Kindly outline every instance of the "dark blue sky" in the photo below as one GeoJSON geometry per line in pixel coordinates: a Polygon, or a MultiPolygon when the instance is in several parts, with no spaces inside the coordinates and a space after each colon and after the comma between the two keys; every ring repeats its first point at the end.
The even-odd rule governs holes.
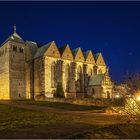
{"type": "Polygon", "coordinates": [[[35,41],[41,43],[47,43],[50,41],[55,40],[58,46],[68,43],[72,48],[81,47],[83,51],[85,50],[92,49],[94,53],[98,52],[102,52],[106,62],[110,68],[110,74],[112,79],[120,81],[126,72],[140,72],[140,8],[140,2],[0,2],[0,44],[13,32],[13,25],[16,24],[18,34],[25,40],[30,40],[35,41]]]}

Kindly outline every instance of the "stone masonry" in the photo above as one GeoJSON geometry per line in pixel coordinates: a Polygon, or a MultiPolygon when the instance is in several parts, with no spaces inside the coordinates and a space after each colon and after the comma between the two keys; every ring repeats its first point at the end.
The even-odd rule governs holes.
{"type": "MultiPolygon", "coordinates": [[[[62,85],[66,98],[82,98],[90,96],[88,92],[89,90],[91,95],[93,90],[94,89],[90,89],[90,87],[94,88],[94,86],[89,86],[89,79],[94,75],[105,75],[107,68],[105,62],[101,53],[93,54],[91,50],[84,52],[82,52],[81,48],[77,48],[73,50],[71,50],[69,45],[65,45],[58,48],[54,41],[48,43],[44,45],[40,45],[35,42],[29,41],[24,41],[16,32],[16,27],[14,27],[14,33],[8,37],[6,41],[1,45],[0,50],[0,99],[31,99],[35,98],[39,96],[43,96],[46,98],[53,98],[57,87],[57,83],[62,83],[62,85]]],[[[102,95],[102,91],[106,91],[101,89],[102,87],[95,86],[95,89],[98,89],[102,95]]],[[[101,97],[107,98],[107,96],[96,96],[101,97]]],[[[109,74],[108,76],[108,80],[110,81],[109,74]]],[[[106,85],[103,86],[106,88],[106,85]]]]}

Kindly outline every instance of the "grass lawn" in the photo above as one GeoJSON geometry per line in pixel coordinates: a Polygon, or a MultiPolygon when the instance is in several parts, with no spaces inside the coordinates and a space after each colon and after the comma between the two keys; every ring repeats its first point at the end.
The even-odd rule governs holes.
{"type": "Polygon", "coordinates": [[[54,113],[50,113],[38,111],[29,110],[16,108],[17,107],[12,107],[5,105],[0,105],[0,138],[52,138],[63,137],[65,134],[69,135],[77,129],[89,128],[91,127],[86,124],[82,124],[80,121],[80,117],[76,116],[75,117],[71,116],[66,116],[54,113]]]}
{"type": "MultiPolygon", "coordinates": [[[[123,123],[119,120],[116,122],[114,119],[101,117],[101,119],[95,116],[85,115],[83,116],[73,114],[61,114],[44,111],[39,111],[27,109],[20,108],[7,105],[0,104],[0,138],[22,138],[26,139],[29,138],[33,139],[34,138],[46,138],[60,138],[58,139],[67,138],[93,138],[104,138],[102,139],[109,138],[140,138],[140,124],[120,124],[123,123]]],[[[23,105],[33,103],[37,106],[41,102],[36,103],[28,101],[23,101],[23,105]]],[[[75,107],[70,105],[69,109],[70,108],[75,107]]],[[[45,104],[43,101],[41,104],[43,103],[43,107],[45,104]]],[[[16,103],[18,104],[17,100],[16,103]]]]}
{"type": "Polygon", "coordinates": [[[24,100],[20,100],[22,101],[16,101],[16,102],[24,104],[36,105],[40,106],[53,107],[51,108],[61,109],[73,111],[81,111],[90,110],[94,110],[98,112],[102,112],[108,107],[102,106],[92,106],[78,105],[67,103],[50,102],[48,101],[34,101],[28,100],[30,101],[24,100]]]}

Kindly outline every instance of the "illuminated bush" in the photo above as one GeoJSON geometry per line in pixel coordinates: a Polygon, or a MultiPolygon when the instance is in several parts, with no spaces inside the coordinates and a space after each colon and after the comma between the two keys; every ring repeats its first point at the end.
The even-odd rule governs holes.
{"type": "Polygon", "coordinates": [[[140,120],[140,101],[136,100],[138,99],[132,98],[127,98],[125,102],[125,104],[124,113],[123,111],[124,115],[126,115],[127,118],[134,121],[139,120],[140,120]]]}

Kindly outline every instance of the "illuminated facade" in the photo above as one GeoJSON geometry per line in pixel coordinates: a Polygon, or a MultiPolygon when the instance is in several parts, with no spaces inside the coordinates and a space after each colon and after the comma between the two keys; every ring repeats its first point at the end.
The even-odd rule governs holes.
{"type": "Polygon", "coordinates": [[[108,69],[104,61],[103,57],[101,53],[93,54],[92,51],[82,52],[81,48],[77,48],[73,50],[70,49],[69,44],[62,47],[58,48],[55,42],[53,41],[45,45],[39,45],[35,42],[29,41],[24,41],[16,32],[16,27],[14,27],[14,33],[1,45],[0,50],[0,99],[29,99],[34,98],[38,96],[43,95],[47,98],[53,97],[58,83],[62,84],[66,99],[67,98],[85,97],[104,98],[112,98],[112,84],[109,76],[108,69]]]}

